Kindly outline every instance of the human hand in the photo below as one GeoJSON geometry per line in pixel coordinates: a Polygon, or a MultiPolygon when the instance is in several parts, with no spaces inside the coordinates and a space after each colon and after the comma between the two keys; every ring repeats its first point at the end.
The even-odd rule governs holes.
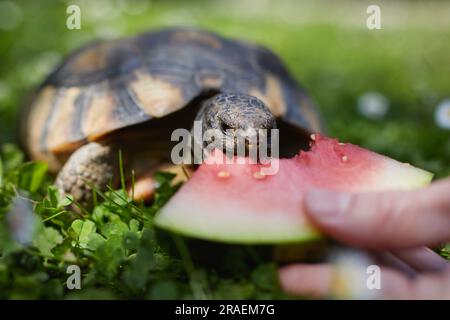
{"type": "MultiPolygon", "coordinates": [[[[312,191],[306,195],[304,204],[308,218],[318,229],[341,242],[351,246],[375,252],[384,264],[381,268],[381,287],[376,297],[387,299],[450,299],[450,263],[426,247],[450,241],[450,178],[433,183],[430,187],[412,191],[400,192],[356,193],[338,193],[320,190],[312,191]]],[[[280,269],[280,279],[283,289],[289,293],[319,297],[337,296],[333,284],[337,275],[334,264],[296,264],[280,269]]]]}

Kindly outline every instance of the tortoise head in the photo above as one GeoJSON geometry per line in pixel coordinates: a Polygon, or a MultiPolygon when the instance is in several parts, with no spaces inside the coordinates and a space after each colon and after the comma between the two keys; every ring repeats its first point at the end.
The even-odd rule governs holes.
{"type": "Polygon", "coordinates": [[[248,149],[260,146],[264,140],[265,145],[269,150],[271,139],[271,129],[276,129],[276,122],[275,117],[266,105],[260,100],[253,96],[241,94],[220,93],[205,101],[196,117],[196,121],[200,121],[203,134],[207,135],[203,137],[202,146],[211,145],[211,143],[220,143],[215,147],[222,148],[224,152],[229,150],[236,154],[243,155],[241,151],[245,151],[248,156],[248,149]]]}

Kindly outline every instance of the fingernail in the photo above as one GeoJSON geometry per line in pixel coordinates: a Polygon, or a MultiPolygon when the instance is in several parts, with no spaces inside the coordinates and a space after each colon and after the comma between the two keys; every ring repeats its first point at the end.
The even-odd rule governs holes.
{"type": "Polygon", "coordinates": [[[306,194],[305,201],[305,206],[309,214],[322,218],[335,217],[345,212],[349,205],[350,198],[350,194],[344,193],[340,193],[324,190],[314,190],[306,194]]]}

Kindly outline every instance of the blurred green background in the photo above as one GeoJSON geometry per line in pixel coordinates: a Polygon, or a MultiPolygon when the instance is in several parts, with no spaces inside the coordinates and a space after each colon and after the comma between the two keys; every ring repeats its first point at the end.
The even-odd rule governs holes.
{"type": "Polygon", "coordinates": [[[297,80],[305,87],[316,102],[328,124],[329,134],[422,167],[435,173],[437,177],[450,176],[450,130],[442,127],[450,123],[450,111],[441,111],[441,127],[436,123],[435,114],[437,109],[450,95],[450,1],[307,1],[286,0],[176,1],[99,0],[93,1],[24,1],[0,1],[0,143],[17,140],[18,133],[15,125],[20,108],[33,89],[62,58],[72,50],[94,39],[121,37],[164,26],[185,25],[206,28],[227,36],[243,38],[264,44],[280,55],[297,80]],[[367,7],[374,2],[381,7],[382,30],[370,30],[366,27],[367,7]],[[78,4],[81,9],[81,30],[67,30],[66,25],[66,9],[69,4],[78,4]],[[379,93],[371,96],[364,95],[371,92],[379,93]]]}

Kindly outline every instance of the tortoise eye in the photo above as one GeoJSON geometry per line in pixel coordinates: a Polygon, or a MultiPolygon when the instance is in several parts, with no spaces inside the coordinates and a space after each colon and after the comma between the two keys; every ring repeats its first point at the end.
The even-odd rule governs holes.
{"type": "Polygon", "coordinates": [[[220,121],[220,130],[221,128],[223,132],[227,131],[229,129],[233,129],[229,124],[224,121],[220,121]]]}
{"type": "Polygon", "coordinates": [[[224,122],[221,122],[221,128],[223,132],[226,132],[226,130],[233,129],[231,126],[224,122]]]}

